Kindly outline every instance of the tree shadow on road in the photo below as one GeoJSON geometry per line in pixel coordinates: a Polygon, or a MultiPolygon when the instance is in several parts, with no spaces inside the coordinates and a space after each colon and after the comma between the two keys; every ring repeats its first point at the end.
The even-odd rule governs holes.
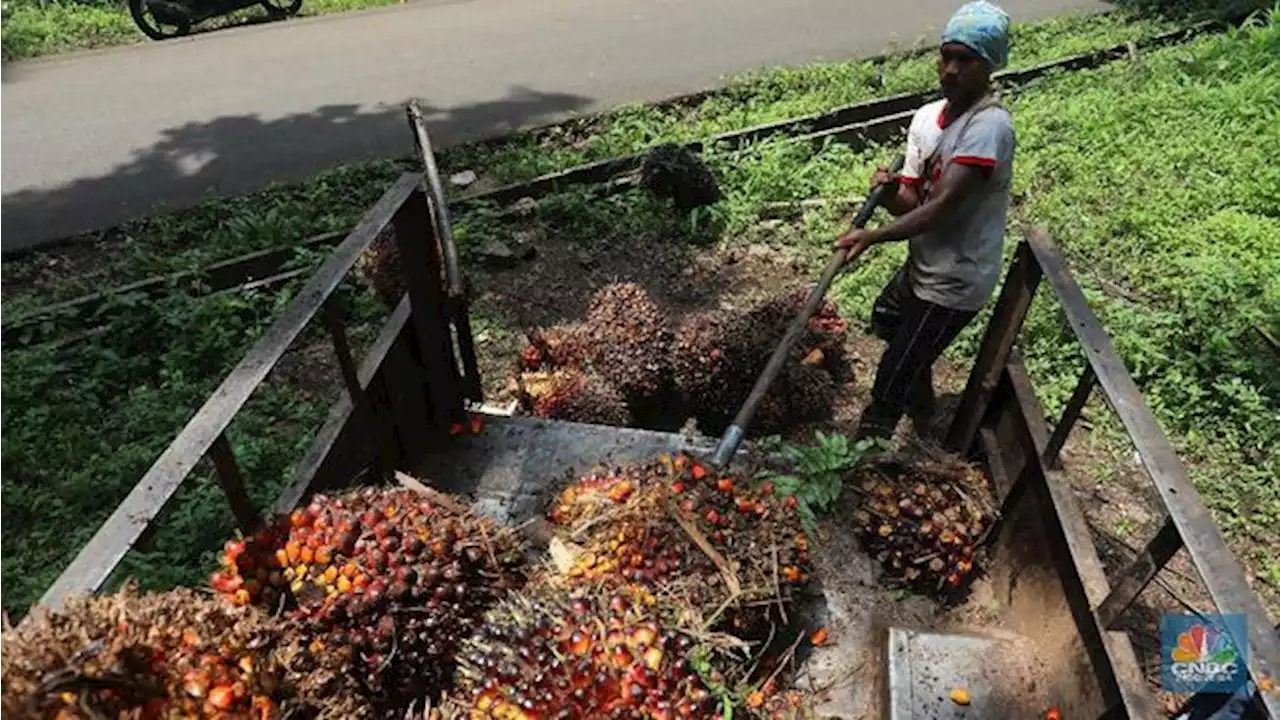
{"type": "MultiPolygon", "coordinates": [[[[401,102],[370,109],[353,104],[326,105],[313,111],[266,121],[256,115],[227,115],[208,122],[188,123],[163,131],[163,139],[106,175],[83,179],[52,190],[27,190],[4,194],[2,226],[5,256],[32,245],[63,239],[85,239],[82,234],[101,231],[139,218],[192,206],[212,197],[251,193],[276,183],[293,183],[338,165],[382,158],[410,158],[414,148],[401,102]]],[[[432,139],[437,147],[504,134],[519,128],[548,122],[585,107],[592,99],[578,95],[514,87],[502,98],[448,109],[422,102],[432,139]]]]}

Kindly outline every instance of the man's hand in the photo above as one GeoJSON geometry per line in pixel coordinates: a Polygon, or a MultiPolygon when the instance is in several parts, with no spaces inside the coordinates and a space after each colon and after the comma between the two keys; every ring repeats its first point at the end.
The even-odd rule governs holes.
{"type": "Polygon", "coordinates": [[[901,177],[900,173],[891,173],[888,167],[884,166],[878,166],[876,171],[871,176],[869,189],[873,191],[878,187],[882,185],[898,185],[900,181],[901,177]]]}
{"type": "Polygon", "coordinates": [[[853,228],[839,237],[834,244],[835,249],[848,249],[847,259],[850,260],[856,257],[879,240],[874,231],[863,228],[853,228]]]}

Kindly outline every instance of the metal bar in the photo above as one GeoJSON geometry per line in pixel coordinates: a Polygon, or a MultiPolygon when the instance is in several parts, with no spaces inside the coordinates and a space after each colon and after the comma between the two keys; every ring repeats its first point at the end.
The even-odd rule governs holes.
{"type": "Polygon", "coordinates": [[[355,405],[360,405],[363,391],[345,327],[345,307],[340,295],[335,293],[323,305],[323,320],[333,342],[336,354],[349,395],[355,405]]]}
{"type": "Polygon", "coordinates": [[[1106,630],[1093,611],[1111,591],[1085,518],[1073,494],[1068,480],[1061,472],[1049,469],[1041,461],[1048,437],[1047,424],[1037,396],[1016,355],[1005,367],[1002,380],[1014,400],[1003,404],[1006,409],[1017,414],[1015,426],[1028,455],[1023,481],[1054,511],[1046,514],[1045,530],[1066,595],[1107,704],[1121,703],[1128,718],[1163,719],[1164,713],[1148,689],[1143,671],[1127,633],[1106,630]]]}
{"type": "Polygon", "coordinates": [[[1086,365],[1066,406],[1048,441],[1043,459],[1047,466],[1055,469],[1061,466],[1060,453],[1080,415],[1093,389],[1096,379],[1092,366],[1086,365]]]}
{"type": "Polygon", "coordinates": [[[232,419],[350,271],[360,254],[366,250],[421,181],[421,174],[412,173],[402,176],[365,215],[359,224],[308,281],[282,313],[229,374],[45,594],[39,603],[56,610],[68,595],[96,592],[156,516],[161,512],[186,477],[224,431],[232,419]]]}
{"type": "Polygon", "coordinates": [[[224,432],[219,434],[214,440],[209,453],[214,464],[219,482],[226,495],[234,515],[242,531],[246,534],[252,533],[261,524],[261,518],[254,509],[244,487],[242,476],[239,470],[233,448],[224,432]]]}
{"type": "Polygon", "coordinates": [[[1025,240],[1018,245],[1013,263],[1007,273],[1004,285],[987,328],[947,437],[946,446],[954,451],[965,453],[971,447],[1032,301],[1041,277],[1041,270],[1025,240]]]}
{"type": "MultiPolygon", "coordinates": [[[[1273,681],[1280,676],[1280,641],[1258,596],[1250,589],[1238,561],[1227,546],[1215,522],[1190,481],[1171,443],[1164,435],[1129,372],[1074,279],[1068,273],[1064,259],[1046,235],[1033,235],[1028,241],[1109,402],[1129,434],[1138,454],[1210,595],[1219,613],[1241,613],[1248,617],[1248,638],[1231,637],[1237,647],[1250,647],[1248,654],[1250,672],[1256,683],[1264,675],[1273,681]]],[[[1271,716],[1280,719],[1280,695],[1267,693],[1263,699],[1271,716]]]]}
{"type": "Polygon", "coordinates": [[[1112,591],[1098,607],[1096,613],[1104,628],[1111,629],[1138,596],[1157,575],[1183,545],[1175,525],[1167,519],[1157,532],[1133,561],[1117,575],[1112,591]]]}
{"type": "Polygon", "coordinates": [[[453,298],[463,297],[464,289],[456,247],[454,242],[448,206],[440,179],[434,153],[426,127],[424,116],[419,102],[415,99],[408,104],[406,110],[410,127],[413,132],[417,153],[424,167],[426,188],[435,201],[430,208],[438,242],[443,256],[448,295],[453,298]]]}
{"type": "MultiPolygon", "coordinates": [[[[426,188],[439,251],[444,261],[448,296],[444,309],[448,324],[456,335],[457,351],[463,361],[461,370],[465,396],[474,403],[483,401],[483,392],[469,319],[469,305],[465,280],[458,263],[458,254],[452,230],[448,201],[439,177],[434,154],[421,108],[416,100],[407,106],[407,113],[419,158],[426,170],[426,188]]],[[[452,357],[452,336],[450,358],[456,368],[456,358],[452,357]]]]}

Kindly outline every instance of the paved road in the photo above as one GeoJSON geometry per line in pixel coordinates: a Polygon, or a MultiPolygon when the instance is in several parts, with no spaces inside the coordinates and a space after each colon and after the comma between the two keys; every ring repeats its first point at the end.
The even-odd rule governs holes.
{"type": "MultiPolygon", "coordinates": [[[[442,146],[631,101],[651,100],[712,86],[724,75],[770,65],[861,56],[881,52],[892,39],[905,42],[936,33],[958,0],[501,0],[424,0],[388,9],[262,25],[172,41],[3,66],[3,249],[5,253],[166,209],[191,205],[209,193],[243,193],[274,182],[299,179],[323,168],[368,157],[409,154],[411,147],[400,107],[414,96],[430,108],[433,136],[442,146]]],[[[1097,0],[1004,0],[1015,20],[1101,5],[1097,0]]]]}

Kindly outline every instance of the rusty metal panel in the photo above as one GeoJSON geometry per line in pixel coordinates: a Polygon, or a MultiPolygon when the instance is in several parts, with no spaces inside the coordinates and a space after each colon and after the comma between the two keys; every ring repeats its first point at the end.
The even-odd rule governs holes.
{"type": "MultiPolygon", "coordinates": [[[[1110,404],[1133,441],[1136,450],[1219,613],[1240,613],[1248,616],[1248,638],[1231,638],[1238,648],[1248,646],[1249,671],[1256,683],[1263,675],[1274,681],[1280,674],[1280,641],[1260,600],[1247,583],[1242,569],[1186,474],[1177,453],[1160,428],[1130,373],[1066,266],[1065,260],[1046,235],[1033,235],[1027,240],[1037,259],[1110,404]]],[[[1264,694],[1264,701],[1271,716],[1280,718],[1280,695],[1273,692],[1264,694]]]]}
{"type": "Polygon", "coordinates": [[[1041,269],[1025,241],[1018,245],[1013,263],[1007,273],[1003,288],[998,299],[948,434],[946,444],[952,450],[965,454],[972,445],[1033,299],[1041,278],[1041,269]]]}
{"type": "Polygon", "coordinates": [[[1041,460],[1048,437],[1047,424],[1038,399],[1020,364],[1015,357],[1006,367],[1002,380],[1006,390],[999,412],[1012,414],[1019,437],[1017,442],[1025,448],[1028,460],[1023,471],[1028,489],[1036,493],[1052,512],[1046,514],[1042,525],[1069,604],[1106,701],[1121,706],[1129,718],[1148,719],[1164,718],[1164,713],[1148,688],[1142,667],[1126,633],[1106,630],[1093,611],[1111,591],[1086,521],[1066,478],[1061,472],[1047,468],[1041,460]]]}
{"type": "Polygon", "coordinates": [[[689,440],[683,435],[638,429],[547,420],[538,418],[485,415],[485,428],[479,436],[461,436],[449,442],[447,446],[427,455],[417,467],[417,476],[439,490],[474,497],[478,510],[500,521],[522,522],[538,514],[546,493],[560,484],[597,466],[649,458],[665,452],[685,451],[707,453],[711,450],[710,440],[689,440]]]}
{"type": "Polygon", "coordinates": [[[230,422],[346,276],[362,252],[368,247],[422,180],[419,174],[406,174],[367,212],[359,224],[297,294],[284,311],[239,362],[66,569],[41,599],[40,604],[55,609],[70,594],[96,592],[176,492],[180,485],[226,429],[230,422]]]}

